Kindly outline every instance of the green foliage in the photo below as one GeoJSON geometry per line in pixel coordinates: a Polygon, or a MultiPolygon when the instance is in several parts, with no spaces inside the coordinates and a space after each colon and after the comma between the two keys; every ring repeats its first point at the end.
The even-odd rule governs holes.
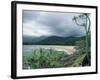
{"type": "Polygon", "coordinates": [[[32,69],[45,68],[50,68],[65,67],[75,67],[82,66],[86,66],[91,64],[91,61],[90,52],[91,54],[90,49],[90,44],[91,46],[90,41],[90,34],[88,37],[88,42],[89,46],[88,50],[88,54],[86,54],[86,44],[85,37],[82,38],[75,42],[77,43],[75,43],[76,47],[75,48],[76,50],[74,54],[68,55],[66,52],[62,51],[58,51],[53,49],[39,48],[34,48],[30,50],[28,49],[23,50],[23,69],[28,69],[28,68],[32,69]]]}
{"type": "Polygon", "coordinates": [[[65,56],[62,60],[62,61],[64,64],[64,66],[69,67],[73,67],[86,66],[90,66],[91,64],[91,57],[90,52],[91,54],[90,49],[90,44],[91,46],[90,41],[90,34],[88,37],[88,42],[89,46],[88,51],[88,55],[86,52],[86,43],[85,38],[79,39],[81,40],[76,41],[76,47],[75,48],[76,50],[74,54],[67,56],[65,56]]]}
{"type": "Polygon", "coordinates": [[[55,68],[60,67],[64,67],[64,66],[61,60],[64,56],[68,56],[67,53],[66,53],[62,51],[57,51],[53,49],[47,49],[42,48],[38,49],[34,49],[31,54],[31,57],[25,58],[28,56],[23,56],[23,65],[24,67],[22,68],[27,69],[27,65],[30,66],[31,69],[42,68],[53,68],[57,67],[55,68]]]}
{"type": "MultiPolygon", "coordinates": [[[[86,46],[86,41],[83,39],[84,40],[76,41],[76,47],[75,48],[76,48],[76,51],[75,54],[77,54],[80,55],[79,58],[81,59],[79,60],[81,62],[82,66],[88,66],[91,65],[91,55],[90,54],[92,53],[90,52],[90,46],[92,45],[90,44],[90,35],[88,35],[88,50],[86,46]],[[83,58],[80,58],[82,55],[85,55],[83,58]],[[86,52],[86,50],[88,51],[86,52]],[[88,52],[88,53],[87,53],[88,52]],[[80,54],[81,54],[81,55],[80,54]]],[[[77,61],[78,61],[78,60],[77,61]]]]}
{"type": "Polygon", "coordinates": [[[75,45],[75,43],[76,41],[81,39],[85,37],[84,36],[82,37],[72,37],[74,36],[66,37],[61,37],[55,36],[51,36],[49,37],[48,37],[44,39],[37,42],[34,42],[34,39],[30,37],[31,38],[28,38],[24,39],[23,44],[26,45],[34,45],[32,44],[39,45],[75,45]],[[27,39],[27,40],[26,41],[26,39],[27,39]],[[33,40],[32,41],[32,39],[33,39],[33,40]]]}
{"type": "Polygon", "coordinates": [[[81,41],[76,41],[76,47],[75,47],[77,51],[76,52],[80,54],[81,53],[85,53],[86,51],[86,45],[85,40],[79,40],[81,41]]]}
{"type": "Polygon", "coordinates": [[[85,56],[86,55],[83,59],[83,61],[81,61],[81,62],[83,66],[87,65],[91,65],[91,61],[90,52],[90,44],[91,46],[90,41],[90,31],[91,21],[89,15],[91,15],[87,13],[83,13],[77,16],[74,16],[72,20],[76,22],[75,23],[79,26],[84,27],[84,29],[86,33],[86,35],[85,40],[81,40],[76,42],[76,44],[77,48],[76,46],[77,52],[76,53],[82,54],[82,52],[85,56]]]}
{"type": "Polygon", "coordinates": [[[81,66],[82,66],[82,63],[84,59],[86,56],[86,54],[81,54],[81,55],[77,57],[77,58],[72,65],[73,66],[78,66],[76,67],[81,66]]]}

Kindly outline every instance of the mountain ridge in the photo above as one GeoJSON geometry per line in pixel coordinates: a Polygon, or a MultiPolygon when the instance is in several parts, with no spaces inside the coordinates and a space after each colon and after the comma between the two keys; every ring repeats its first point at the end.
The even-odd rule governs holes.
{"type": "Polygon", "coordinates": [[[28,45],[75,45],[75,42],[81,39],[82,39],[86,38],[84,36],[82,37],[72,37],[74,36],[64,37],[55,36],[45,37],[41,36],[41,37],[36,38],[38,39],[34,38],[30,38],[31,40],[32,41],[27,40],[29,41],[25,41],[25,39],[23,40],[23,44],[28,45]]]}

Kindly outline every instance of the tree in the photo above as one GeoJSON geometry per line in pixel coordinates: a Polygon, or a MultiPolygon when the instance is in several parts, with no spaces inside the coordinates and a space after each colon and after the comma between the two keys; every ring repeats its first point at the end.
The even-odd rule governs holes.
{"type": "MultiPolygon", "coordinates": [[[[87,13],[82,13],[84,14],[81,14],[77,16],[75,16],[73,17],[73,21],[75,21],[75,23],[79,26],[80,26],[84,27],[86,35],[86,40],[85,38],[86,43],[86,47],[85,50],[86,48],[87,59],[90,59],[89,58],[89,48],[90,50],[89,45],[89,41],[90,31],[91,21],[89,15],[91,14],[87,13]]],[[[89,61],[90,60],[88,60],[88,61],[89,61]]]]}

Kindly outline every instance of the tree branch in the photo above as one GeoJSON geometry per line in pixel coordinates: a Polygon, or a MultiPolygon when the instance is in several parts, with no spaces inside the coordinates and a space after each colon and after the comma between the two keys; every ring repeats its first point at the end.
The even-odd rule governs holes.
{"type": "Polygon", "coordinates": [[[80,26],[84,26],[83,25],[78,23],[76,19],[75,20],[76,24],[80,26]]]}
{"type": "Polygon", "coordinates": [[[90,18],[87,16],[87,18],[89,21],[88,33],[89,33],[91,24],[90,18]]]}

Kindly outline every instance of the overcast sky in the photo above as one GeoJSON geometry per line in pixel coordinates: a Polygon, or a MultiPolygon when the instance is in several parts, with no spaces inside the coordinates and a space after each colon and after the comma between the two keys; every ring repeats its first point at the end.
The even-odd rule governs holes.
{"type": "Polygon", "coordinates": [[[73,36],[83,36],[85,33],[84,28],[76,25],[74,21],[72,21],[72,18],[75,16],[80,15],[77,13],[70,13],[52,12],[36,11],[32,11],[26,10],[28,11],[23,11],[23,35],[26,36],[40,37],[41,36],[60,36],[64,37],[73,36]]]}

